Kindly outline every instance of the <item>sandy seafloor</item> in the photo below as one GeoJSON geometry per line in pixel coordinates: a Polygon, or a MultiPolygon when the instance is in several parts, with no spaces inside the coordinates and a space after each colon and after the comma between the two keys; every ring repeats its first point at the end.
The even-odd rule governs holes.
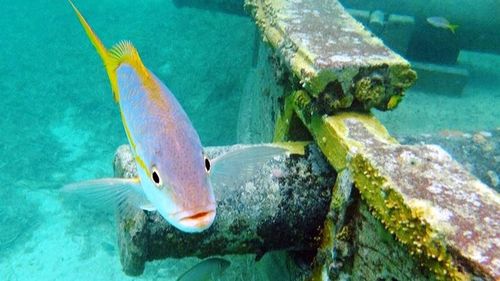
{"type": "MultiPolygon", "coordinates": [[[[111,161],[116,147],[126,141],[117,109],[112,100],[107,78],[99,59],[86,37],[68,4],[64,1],[33,0],[27,1],[1,0],[2,14],[0,18],[0,108],[2,115],[0,122],[0,280],[172,280],[196,262],[195,258],[147,263],[145,274],[134,279],[122,274],[118,253],[113,216],[108,214],[96,214],[62,202],[58,190],[64,183],[112,175],[111,161]]],[[[75,2],[107,46],[122,39],[129,39],[137,46],[145,64],[165,82],[177,97],[191,118],[205,145],[234,144],[239,96],[251,64],[254,28],[250,18],[190,8],[177,9],[170,1],[155,0],[135,1],[93,0],[75,2]]],[[[477,131],[499,127],[500,90],[500,56],[463,52],[458,62],[471,72],[471,79],[463,94],[455,96],[410,91],[396,112],[376,114],[393,134],[431,133],[446,130],[477,131]]],[[[233,264],[222,280],[258,280],[252,256],[231,257],[233,264]]]]}

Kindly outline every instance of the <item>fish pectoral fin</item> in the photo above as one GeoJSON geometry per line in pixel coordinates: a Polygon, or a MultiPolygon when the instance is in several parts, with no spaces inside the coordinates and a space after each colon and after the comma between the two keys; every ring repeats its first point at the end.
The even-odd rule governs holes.
{"type": "Polygon", "coordinates": [[[62,194],[67,198],[72,199],[76,199],[87,207],[98,210],[109,210],[111,206],[115,206],[121,211],[129,211],[131,205],[138,208],[150,204],[142,190],[141,184],[139,178],[103,178],[88,181],[73,183],[63,186],[61,189],[62,194]]]}
{"type": "Polygon", "coordinates": [[[223,184],[228,185],[232,185],[240,183],[244,183],[251,179],[263,166],[267,162],[275,157],[284,155],[290,151],[282,145],[264,144],[245,147],[228,152],[212,160],[211,180],[214,185],[218,185],[223,184]]]}

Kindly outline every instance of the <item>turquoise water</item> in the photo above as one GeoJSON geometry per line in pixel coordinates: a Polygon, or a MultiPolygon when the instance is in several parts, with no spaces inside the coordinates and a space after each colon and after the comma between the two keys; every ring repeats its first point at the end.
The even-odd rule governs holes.
{"type": "Polygon", "coordinates": [[[499,128],[500,123],[500,72],[497,66],[500,65],[500,56],[495,54],[481,53],[470,51],[462,51],[458,57],[457,65],[469,71],[469,77],[467,83],[461,92],[446,94],[438,92],[431,92],[414,89],[408,90],[405,97],[399,106],[392,112],[375,112],[376,116],[386,125],[390,132],[400,135],[407,135],[429,133],[445,133],[449,131],[466,132],[489,131],[499,128]]]}
{"type": "MultiPolygon", "coordinates": [[[[0,108],[3,117],[0,121],[0,183],[0,280],[172,280],[194,263],[196,259],[172,260],[148,263],[144,275],[134,279],[121,273],[113,217],[87,213],[78,206],[63,205],[57,189],[69,182],[112,175],[111,161],[117,146],[127,142],[116,105],[112,100],[108,79],[98,57],[86,37],[68,4],[64,1],[33,0],[29,1],[0,0],[2,15],[0,19],[0,108]]],[[[134,1],[91,0],[75,2],[107,46],[123,39],[131,40],[138,49],[146,65],[167,84],[185,109],[199,133],[204,145],[222,145],[235,143],[240,93],[252,64],[254,24],[248,17],[200,9],[178,8],[170,1],[134,1]]],[[[450,130],[470,131],[491,130],[500,126],[500,76],[498,55],[473,52],[460,53],[459,64],[470,70],[470,80],[462,94],[457,96],[441,95],[419,91],[409,91],[401,106],[393,113],[376,113],[391,132],[403,134],[429,133],[450,130]]],[[[234,257],[235,267],[226,280],[239,276],[244,280],[254,279],[252,257],[234,257]]]]}

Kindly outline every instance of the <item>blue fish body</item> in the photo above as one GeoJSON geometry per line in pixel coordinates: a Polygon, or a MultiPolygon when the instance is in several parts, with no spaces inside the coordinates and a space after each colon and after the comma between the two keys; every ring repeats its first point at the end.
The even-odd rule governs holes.
{"type": "Polygon", "coordinates": [[[140,75],[131,65],[123,64],[117,70],[117,79],[120,99],[119,100],[120,109],[129,141],[133,148],[138,165],[138,170],[143,188],[147,198],[157,209],[164,218],[179,229],[189,232],[202,230],[210,226],[215,215],[215,200],[205,164],[205,158],[199,136],[193,127],[187,115],[172,93],[155,75],[148,71],[152,80],[153,86],[149,88],[145,86],[140,75]],[[150,180],[153,167],[157,170],[163,184],[160,188],[150,180]],[[190,221],[190,217],[200,217],[206,215],[206,220],[190,221]],[[194,224],[190,227],[181,224],[181,222],[194,224]],[[144,165],[149,162],[149,167],[144,165]]]}
{"type": "Polygon", "coordinates": [[[103,194],[106,198],[117,197],[119,205],[127,198],[141,208],[149,210],[156,210],[172,225],[185,232],[199,232],[208,228],[214,221],[216,209],[214,194],[209,180],[210,162],[204,155],[199,137],[186,114],[174,96],[162,82],[144,66],[135,47],[128,41],[120,42],[108,50],[101,41],[75,6],[69,1],[85,31],[101,58],[108,74],[115,100],[119,105],[122,121],[137,164],[138,178],[127,181],[112,179],[105,179],[67,186],[66,190],[87,190],[89,194],[103,194]]]}

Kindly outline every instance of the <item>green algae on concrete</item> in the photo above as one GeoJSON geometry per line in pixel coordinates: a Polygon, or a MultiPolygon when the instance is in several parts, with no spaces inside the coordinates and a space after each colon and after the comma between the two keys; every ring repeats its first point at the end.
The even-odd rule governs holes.
{"type": "MultiPolygon", "coordinates": [[[[330,163],[340,175],[348,170],[363,201],[358,203],[367,205],[371,213],[367,216],[358,216],[361,222],[378,220],[384,228],[380,237],[391,236],[404,251],[397,251],[415,268],[403,272],[417,272],[423,268],[425,273],[419,279],[442,280],[469,280],[476,277],[486,280],[500,279],[498,253],[499,205],[498,194],[491,191],[457,164],[440,148],[433,146],[401,146],[371,114],[344,111],[358,109],[368,112],[373,107],[383,110],[394,109],[404,96],[404,90],[412,85],[417,76],[406,61],[385,47],[350,17],[336,1],[290,0],[247,0],[246,4],[274,53],[273,57],[280,61],[279,65],[287,68],[288,85],[283,90],[284,105],[275,128],[275,140],[294,139],[291,127],[297,127],[297,117],[303,123],[330,163]],[[404,161],[408,155],[413,155],[407,164],[392,161],[404,161]]],[[[340,237],[350,237],[350,226],[337,225],[336,210],[345,205],[334,188],[330,210],[324,225],[322,245],[319,250],[313,276],[317,280],[335,280],[331,269],[338,268],[333,253],[340,237]]],[[[392,268],[379,266],[380,260],[363,264],[373,270],[392,268]]],[[[411,280],[414,274],[400,273],[401,280],[411,280]]],[[[379,280],[380,275],[372,273],[373,280],[379,280]]],[[[356,254],[354,264],[362,255],[356,254]]]]}
{"type": "Polygon", "coordinates": [[[395,234],[396,238],[408,247],[411,253],[421,259],[424,267],[435,273],[439,280],[469,280],[470,276],[466,272],[474,273],[489,280],[500,279],[500,267],[498,254],[500,250],[498,234],[500,233],[500,196],[467,172],[464,168],[459,165],[440,147],[431,145],[372,146],[363,153],[353,157],[352,168],[356,185],[363,197],[369,204],[377,218],[381,220],[390,232],[395,234]]]}
{"type": "Polygon", "coordinates": [[[408,62],[388,48],[348,14],[336,0],[323,1],[307,0],[296,1],[274,0],[247,0],[245,5],[255,19],[264,36],[264,40],[268,42],[293,75],[298,85],[309,92],[313,98],[324,104],[326,98],[328,107],[323,110],[327,113],[356,106],[366,109],[374,107],[381,110],[393,109],[397,103],[390,97],[397,96],[401,97],[406,89],[413,84],[416,77],[408,62]],[[368,90],[376,87],[376,93],[368,90]],[[391,106],[387,105],[392,100],[391,106]]]}
{"type": "Polygon", "coordinates": [[[345,224],[347,209],[352,200],[351,195],[353,184],[352,177],[348,169],[345,169],[338,174],[332,193],[332,198],[330,202],[329,210],[323,227],[321,244],[317,252],[311,277],[312,280],[329,280],[325,276],[332,280],[339,277],[342,269],[348,261],[352,254],[351,235],[349,226],[345,224]]]}
{"type": "Polygon", "coordinates": [[[375,216],[397,240],[406,246],[411,254],[420,260],[421,266],[434,275],[437,280],[470,280],[473,274],[489,280],[497,280],[500,276],[499,249],[500,217],[500,196],[471,175],[438,146],[426,145],[400,145],[389,135],[385,129],[372,115],[348,112],[329,116],[320,116],[310,109],[310,99],[304,91],[295,92],[296,113],[308,128],[330,163],[339,171],[347,168],[351,171],[355,185],[375,216]]]}
{"type": "Polygon", "coordinates": [[[294,106],[296,95],[287,95],[284,99],[284,103],[283,108],[281,112],[276,121],[273,142],[298,141],[311,141],[312,137],[299,118],[294,110],[294,106]]]}
{"type": "Polygon", "coordinates": [[[357,249],[352,262],[350,274],[353,280],[374,280],[423,281],[436,280],[433,276],[424,270],[420,270],[420,263],[419,259],[408,254],[407,247],[396,240],[378,219],[373,216],[366,202],[360,200],[358,205],[352,213],[355,235],[354,235],[352,244],[356,245],[357,249]]]}
{"type": "Polygon", "coordinates": [[[290,130],[293,125],[292,125],[294,114],[293,100],[290,95],[285,98],[283,108],[281,113],[278,117],[276,121],[274,134],[273,141],[278,142],[283,141],[287,141],[290,135],[290,130]]]}
{"type": "Polygon", "coordinates": [[[391,137],[385,128],[373,115],[369,114],[353,112],[343,112],[332,116],[322,115],[318,114],[314,104],[312,102],[312,98],[304,91],[296,91],[290,96],[294,103],[295,112],[310,131],[319,146],[332,166],[339,172],[347,167],[349,158],[363,148],[363,144],[354,139],[350,139],[347,137],[351,129],[344,123],[344,119],[352,118],[361,121],[374,136],[375,140],[388,144],[395,144],[398,142],[391,137]]]}

